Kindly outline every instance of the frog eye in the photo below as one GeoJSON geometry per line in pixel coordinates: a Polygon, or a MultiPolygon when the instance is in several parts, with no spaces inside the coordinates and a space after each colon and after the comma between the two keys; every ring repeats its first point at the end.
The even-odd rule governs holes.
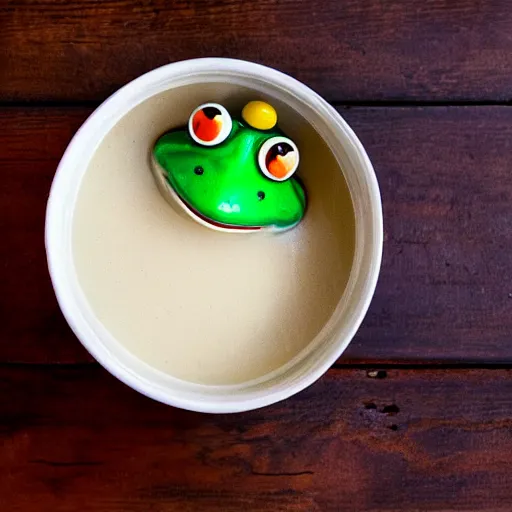
{"type": "Polygon", "coordinates": [[[285,137],[278,136],[268,139],[262,146],[259,152],[258,159],[259,165],[261,170],[266,176],[274,181],[284,181],[291,177],[298,167],[299,161],[299,152],[297,147],[293,141],[285,137]]]}
{"type": "Polygon", "coordinates": [[[222,105],[215,103],[206,103],[196,108],[190,116],[188,126],[190,134],[194,141],[204,146],[214,146],[219,144],[225,140],[230,134],[232,127],[232,119],[228,112],[222,105]]]}

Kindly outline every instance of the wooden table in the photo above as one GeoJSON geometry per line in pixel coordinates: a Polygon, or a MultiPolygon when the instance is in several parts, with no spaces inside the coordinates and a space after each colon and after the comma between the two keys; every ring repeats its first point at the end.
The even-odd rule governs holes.
{"type": "Polygon", "coordinates": [[[2,240],[0,247],[0,511],[223,511],[474,511],[512,511],[512,3],[507,0],[350,0],[175,1],[2,0],[0,4],[0,220],[2,240]],[[256,412],[214,417],[177,410],[152,401],[125,387],[92,361],[61,317],[47,274],[43,244],[45,202],[56,165],[73,133],[101,101],[123,84],[150,69],[168,62],[200,56],[230,56],[271,65],[307,83],[335,105],[360,137],[374,163],[382,191],[385,220],[385,245],[381,278],[367,319],[345,354],[319,382],[292,399],[256,412]]]}

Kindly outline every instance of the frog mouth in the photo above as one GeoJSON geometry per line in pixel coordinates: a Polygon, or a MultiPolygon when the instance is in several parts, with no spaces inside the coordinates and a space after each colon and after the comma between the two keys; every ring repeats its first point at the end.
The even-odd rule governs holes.
{"type": "Polygon", "coordinates": [[[192,214],[193,218],[196,220],[200,219],[201,223],[205,223],[214,228],[219,230],[234,231],[239,231],[248,232],[261,230],[263,228],[260,226],[243,226],[220,223],[209,218],[204,215],[199,211],[192,206],[181,197],[172,187],[166,176],[164,176],[169,187],[175,194],[177,199],[181,204],[188,212],[186,213],[192,214]]]}
{"type": "Polygon", "coordinates": [[[263,229],[263,226],[244,226],[225,224],[208,218],[182,198],[169,181],[167,173],[152,154],[151,159],[151,168],[156,179],[159,190],[170,205],[186,214],[197,222],[209,228],[220,231],[235,233],[246,233],[259,231],[263,229]]]}

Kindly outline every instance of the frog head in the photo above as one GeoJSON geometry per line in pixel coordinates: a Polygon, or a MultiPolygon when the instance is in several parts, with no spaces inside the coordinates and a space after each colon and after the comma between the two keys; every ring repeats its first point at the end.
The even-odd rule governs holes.
{"type": "Polygon", "coordinates": [[[253,101],[244,106],[241,120],[233,119],[222,105],[211,103],[201,105],[190,115],[188,127],[167,132],[157,140],[152,153],[152,170],[162,191],[169,202],[203,225],[220,231],[241,232],[266,230],[281,231],[295,227],[303,218],[306,206],[306,196],[303,186],[293,175],[298,168],[299,156],[297,146],[276,127],[277,113],[268,103],[253,101]]]}

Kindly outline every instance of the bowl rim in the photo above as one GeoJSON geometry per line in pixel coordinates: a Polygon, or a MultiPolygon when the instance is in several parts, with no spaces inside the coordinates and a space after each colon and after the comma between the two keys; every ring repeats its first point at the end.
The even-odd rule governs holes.
{"type": "MultiPolygon", "coordinates": [[[[59,306],[68,324],[81,343],[104,368],[130,387],[149,397],[172,406],[199,412],[224,413],[247,411],[275,403],[301,391],[321,377],[340,356],[353,338],[368,309],[376,287],[382,258],[383,238],[382,204],[376,175],[365,149],[353,131],[336,110],[306,85],[281,72],[263,65],[241,60],[221,58],[201,58],[167,64],[142,75],[124,86],[104,101],[87,119],[75,134],[65,151],[55,173],[48,200],[45,223],[45,243],[49,272],[59,306]],[[73,197],[66,193],[77,167],[80,156],[87,152],[89,159],[83,167],[87,167],[91,157],[104,137],[119,120],[143,101],[172,87],[179,86],[177,77],[216,75],[214,73],[249,76],[270,83],[297,98],[307,99],[307,103],[338,129],[345,139],[343,144],[348,144],[362,171],[356,178],[367,191],[369,200],[364,211],[366,244],[362,246],[362,240],[356,240],[355,258],[359,257],[357,281],[360,287],[359,298],[352,308],[349,325],[344,325],[331,347],[317,353],[317,359],[293,374],[284,368],[275,383],[261,389],[261,383],[270,382],[267,376],[253,383],[255,388],[238,399],[236,394],[241,392],[241,386],[209,386],[182,381],[151,367],[126,351],[123,361],[109,350],[104,342],[108,337],[113,338],[103,325],[94,325],[87,313],[89,306],[79,290],[72,261],[66,268],[62,241],[62,232],[71,232],[72,215],[65,215],[65,202],[74,206],[78,190],[73,197]],[[90,147],[87,142],[93,135],[97,139],[94,147],[90,147]]],[[[355,287],[356,281],[352,271],[349,280],[355,287]]],[[[355,211],[357,232],[358,219],[355,211]]]]}

